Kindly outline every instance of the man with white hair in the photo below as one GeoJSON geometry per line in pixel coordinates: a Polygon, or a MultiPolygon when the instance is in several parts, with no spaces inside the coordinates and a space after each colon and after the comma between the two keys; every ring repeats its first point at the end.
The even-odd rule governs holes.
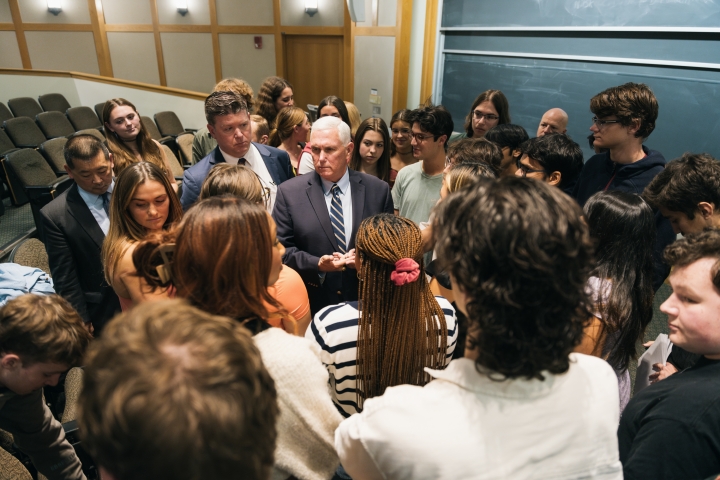
{"type": "Polygon", "coordinates": [[[560,133],[564,134],[567,132],[568,116],[566,112],[559,108],[552,108],[543,115],[539,124],[536,137],[540,137],[552,133],[560,133]]]}
{"type": "Polygon", "coordinates": [[[355,236],[362,219],[381,213],[393,213],[393,204],[388,184],[376,177],[350,170],[348,164],[354,148],[348,126],[336,117],[328,116],[320,119],[313,124],[310,140],[315,171],[291,179],[278,186],[273,218],[277,224],[277,237],[286,249],[283,262],[301,275],[308,291],[312,314],[329,305],[358,300],[358,282],[355,270],[355,236]]]}

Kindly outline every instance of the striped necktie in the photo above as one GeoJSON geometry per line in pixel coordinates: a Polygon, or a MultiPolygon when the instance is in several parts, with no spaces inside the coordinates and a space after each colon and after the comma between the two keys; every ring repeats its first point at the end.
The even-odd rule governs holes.
{"type": "Polygon", "coordinates": [[[341,200],[339,196],[341,192],[337,184],[333,184],[331,189],[332,197],[330,208],[330,217],[333,231],[337,241],[340,253],[346,253],[346,245],[344,221],[343,209],[341,200]]]}

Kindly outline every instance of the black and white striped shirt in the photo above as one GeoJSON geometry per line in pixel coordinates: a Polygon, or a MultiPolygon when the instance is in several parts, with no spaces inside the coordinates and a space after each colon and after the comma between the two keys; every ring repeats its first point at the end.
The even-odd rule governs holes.
{"type": "MultiPolygon", "coordinates": [[[[356,385],[357,342],[359,313],[358,302],[347,302],[326,307],[317,313],[306,332],[306,338],[313,340],[322,348],[320,358],[330,373],[330,384],[333,401],[342,415],[346,417],[361,411],[357,404],[356,385]]],[[[445,366],[450,362],[456,345],[458,332],[454,308],[444,297],[436,296],[436,300],[444,312],[448,333],[445,366]]]]}

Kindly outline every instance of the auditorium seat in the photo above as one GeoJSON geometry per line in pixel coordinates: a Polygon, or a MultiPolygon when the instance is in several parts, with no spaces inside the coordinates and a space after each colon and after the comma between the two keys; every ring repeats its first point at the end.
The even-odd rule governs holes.
{"type": "Polygon", "coordinates": [[[42,108],[35,99],[28,97],[19,97],[8,100],[8,105],[14,116],[19,117],[23,116],[33,119],[37,116],[36,115],[43,112],[42,108]]]}
{"type": "Polygon", "coordinates": [[[95,105],[94,108],[99,120],[100,120],[102,124],[103,121],[102,116],[103,109],[106,102],[102,102],[95,105]]]}
{"type": "Polygon", "coordinates": [[[194,135],[189,134],[187,135],[180,135],[176,140],[179,148],[180,156],[182,160],[183,165],[192,165],[193,163],[192,147],[194,139],[194,135]]]}
{"type": "Polygon", "coordinates": [[[35,148],[47,139],[33,119],[25,116],[16,117],[3,122],[3,128],[14,145],[19,148],[35,148]]]}
{"type": "Polygon", "coordinates": [[[167,158],[174,177],[181,182],[184,174],[184,169],[171,149],[166,145],[161,145],[162,148],[167,158]]]}
{"type": "Polygon", "coordinates": [[[39,212],[41,208],[72,185],[72,180],[66,175],[58,178],[46,161],[39,152],[33,149],[21,149],[7,155],[3,160],[3,164],[11,177],[17,179],[22,186],[30,202],[35,224],[39,231],[42,227],[39,212]]]}
{"type": "Polygon", "coordinates": [[[0,102],[0,123],[3,122],[8,119],[13,118],[13,114],[12,113],[4,103],[0,102]]]}
{"type": "Polygon", "coordinates": [[[176,137],[183,134],[195,132],[197,130],[185,129],[176,114],[171,111],[162,111],[164,112],[159,112],[154,115],[154,119],[161,134],[161,135],[166,136],[176,137]]]}
{"type": "Polygon", "coordinates": [[[70,108],[66,111],[66,115],[76,131],[88,129],[102,129],[103,125],[91,108],[86,106],[82,106],[70,108]]]}
{"type": "Polygon", "coordinates": [[[75,129],[65,115],[58,111],[49,111],[37,115],[36,120],[42,131],[48,139],[63,137],[66,137],[75,133],[75,129]]]}
{"type": "Polygon", "coordinates": [[[4,130],[0,129],[0,157],[12,151],[17,149],[13,143],[7,135],[4,130]]]}
{"type": "Polygon", "coordinates": [[[58,178],[66,174],[65,168],[66,162],[64,156],[64,148],[68,138],[62,137],[48,140],[40,145],[39,150],[42,155],[46,160],[58,178]]]}
{"type": "Polygon", "coordinates": [[[59,93],[52,93],[39,96],[38,100],[40,104],[44,111],[48,112],[53,111],[58,111],[64,114],[71,106],[64,96],[59,93]]]}

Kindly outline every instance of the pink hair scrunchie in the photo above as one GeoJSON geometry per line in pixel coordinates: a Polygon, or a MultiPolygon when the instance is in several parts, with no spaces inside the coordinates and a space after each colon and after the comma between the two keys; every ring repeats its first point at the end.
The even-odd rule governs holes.
{"type": "Polygon", "coordinates": [[[419,264],[410,258],[402,258],[395,263],[395,271],[391,272],[390,278],[396,286],[401,286],[416,281],[420,274],[419,264]]]}

